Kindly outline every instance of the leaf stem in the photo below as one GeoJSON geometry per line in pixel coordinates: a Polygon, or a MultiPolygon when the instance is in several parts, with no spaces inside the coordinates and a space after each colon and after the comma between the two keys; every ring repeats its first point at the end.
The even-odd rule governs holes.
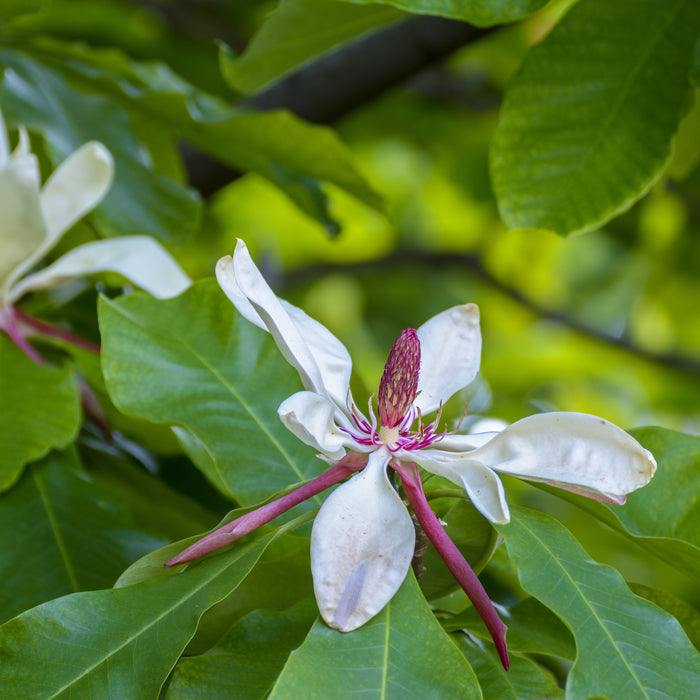
{"type": "Polygon", "coordinates": [[[389,464],[400,476],[404,491],[413,510],[425,533],[440,555],[455,578],[467,595],[484,622],[494,641],[500,659],[505,669],[509,669],[509,660],[505,638],[507,627],[501,620],[480,581],[462,554],[446,533],[438,518],[431,509],[425,496],[417,467],[414,463],[403,463],[393,459],[389,464]]]}
{"type": "Polygon", "coordinates": [[[66,341],[72,344],[85,349],[96,354],[100,354],[100,346],[87,340],[38,319],[19,309],[15,309],[16,316],[20,321],[37,330],[42,334],[52,336],[66,341]]]}
{"type": "Polygon", "coordinates": [[[17,323],[17,317],[20,312],[10,305],[4,308],[0,308],[0,330],[3,330],[12,342],[18,347],[25,352],[26,355],[39,364],[44,364],[45,360],[31,345],[24,337],[17,323]]]}

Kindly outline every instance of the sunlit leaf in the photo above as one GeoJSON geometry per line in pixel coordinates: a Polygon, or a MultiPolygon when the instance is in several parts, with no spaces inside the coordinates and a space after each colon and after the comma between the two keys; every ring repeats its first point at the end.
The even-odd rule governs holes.
{"type": "Polygon", "coordinates": [[[495,526],[503,536],[510,555],[516,563],[521,585],[561,617],[574,633],[579,654],[567,680],[567,698],[575,700],[601,696],[616,698],[651,697],[675,700],[695,698],[700,680],[700,656],[690,643],[678,622],[659,608],[630,592],[618,571],[594,562],[566,529],[549,515],[520,507],[513,507],[511,524],[495,526]]]}
{"type": "Polygon", "coordinates": [[[360,692],[370,697],[403,700],[414,698],[439,697],[482,698],[478,683],[471,668],[435,619],[410,570],[403,585],[381,613],[360,628],[350,633],[342,633],[327,627],[320,619],[315,623],[304,642],[289,658],[269,697],[274,700],[300,697],[337,698],[356,697],[360,692]]]}
{"type": "Polygon", "coordinates": [[[491,162],[494,186],[503,219],[509,227],[540,227],[564,234],[595,229],[630,206],[652,186],[670,158],[673,135],[690,105],[691,89],[688,76],[692,63],[692,53],[700,27],[700,5],[694,0],[649,0],[645,3],[580,0],[540,44],[532,48],[508,88],[500,122],[492,144],[491,162]]]}
{"type": "Polygon", "coordinates": [[[66,448],[74,439],[78,430],[81,416],[79,395],[75,379],[69,367],[62,368],[39,364],[31,359],[0,332],[0,492],[13,484],[19,476],[24,465],[45,456],[51,448],[66,448]]]}
{"type": "Polygon", "coordinates": [[[3,555],[0,559],[0,618],[4,621],[27,609],[51,599],[73,592],[110,587],[124,568],[145,553],[162,545],[163,541],[134,529],[128,509],[123,502],[106,490],[93,484],[81,468],[74,450],[62,453],[53,453],[41,462],[29,465],[19,482],[0,498],[0,545],[3,555]]]}
{"type": "Polygon", "coordinates": [[[486,26],[513,21],[532,13],[544,6],[549,0],[352,0],[353,2],[372,3],[379,1],[385,4],[395,6],[412,13],[434,15],[463,20],[477,26],[486,26]]]}
{"type": "Polygon", "coordinates": [[[251,570],[266,547],[278,535],[278,531],[245,546],[202,562],[181,574],[118,589],[72,594],[29,610],[0,627],[0,691],[3,697],[28,699],[65,696],[102,700],[108,697],[133,698],[154,698],[194,632],[199,619],[206,610],[233,591],[251,570]]]}
{"type": "Polygon", "coordinates": [[[220,56],[223,75],[232,88],[245,93],[254,92],[300,67],[322,53],[335,48],[368,32],[400,19],[404,14],[395,9],[376,5],[363,6],[330,0],[283,0],[270,14],[260,29],[247,45],[241,57],[235,57],[228,51],[222,51],[220,56]]]}
{"type": "Polygon", "coordinates": [[[216,487],[245,505],[252,504],[289,485],[318,474],[322,466],[312,449],[305,446],[286,430],[277,416],[277,409],[282,400],[300,388],[298,379],[279,353],[270,336],[238,316],[228,300],[213,280],[205,280],[175,299],[159,301],[141,293],[114,300],[100,299],[99,310],[103,344],[103,365],[107,387],[115,404],[126,413],[155,422],[182,425],[205,446],[210,461],[199,465],[216,487]]]}

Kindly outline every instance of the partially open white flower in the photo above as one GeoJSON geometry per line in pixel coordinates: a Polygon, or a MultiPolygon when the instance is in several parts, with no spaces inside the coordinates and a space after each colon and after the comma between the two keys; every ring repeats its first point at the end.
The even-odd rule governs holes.
{"type": "Polygon", "coordinates": [[[346,348],[324,327],[296,307],[276,297],[253,262],[243,241],[238,242],[234,256],[219,260],[216,279],[243,317],[270,332],[283,355],[299,373],[305,389],[284,400],[278,412],[286,427],[335,466],[300,490],[222,527],[168,562],[168,566],[194,559],[232,541],[304,499],[359,471],[325,500],[315,520],[311,540],[311,562],[315,593],[321,614],[328,624],[345,632],[357,628],[381,610],[401,585],[414,554],[414,525],[402,500],[386,475],[389,467],[400,475],[403,488],[421,526],[488,625],[506,667],[505,630],[473,572],[433,515],[423,494],[417,465],[448,479],[463,488],[477,509],[493,523],[508,523],[510,516],[499,472],[552,484],[609,502],[623,503],[626,494],[648,483],[656,467],[653,456],[623,430],[598,417],[576,413],[546,413],[525,418],[499,432],[466,435],[439,432],[440,406],[474,379],[480,366],[481,343],[478,308],[473,304],[457,306],[438,314],[416,330],[403,330],[392,348],[379,386],[376,417],[371,401],[366,416],[354,404],[349,386],[352,364],[346,348]],[[437,411],[437,416],[429,423],[425,417],[437,411]]]}
{"type": "Polygon", "coordinates": [[[0,324],[7,313],[1,313],[29,291],[55,286],[71,278],[107,271],[119,273],[138,286],[158,297],[174,296],[189,286],[190,280],[167,252],[158,242],[147,236],[131,236],[91,242],[77,247],[52,264],[32,274],[26,275],[51,250],[70,227],[99,204],[111,186],[114,172],[113,159],[108,150],[98,142],[87,143],[74,152],[56,169],[41,187],[38,159],[29,149],[29,139],[24,129],[20,128],[18,146],[11,152],[3,118],[0,112],[0,324]]]}

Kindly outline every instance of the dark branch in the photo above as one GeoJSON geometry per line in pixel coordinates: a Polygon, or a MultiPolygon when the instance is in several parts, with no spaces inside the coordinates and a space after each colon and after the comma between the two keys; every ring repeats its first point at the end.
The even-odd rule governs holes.
{"type": "Polygon", "coordinates": [[[465,268],[491,286],[531,311],[539,317],[549,319],[597,341],[619,348],[646,360],[685,372],[700,375],[700,361],[690,357],[668,353],[656,353],[637,346],[627,337],[611,335],[573,318],[562,311],[545,307],[526,297],[523,293],[501,281],[485,268],[479,255],[473,254],[449,253],[433,253],[425,251],[398,251],[378,260],[349,264],[327,264],[307,266],[285,273],[280,282],[285,285],[294,286],[338,270],[379,274],[389,270],[395,270],[397,266],[413,266],[434,268],[442,270],[449,268],[465,268]]]}

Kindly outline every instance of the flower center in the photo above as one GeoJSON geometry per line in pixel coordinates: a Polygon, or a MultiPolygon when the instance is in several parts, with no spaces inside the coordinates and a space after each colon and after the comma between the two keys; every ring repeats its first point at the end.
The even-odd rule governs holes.
{"type": "MultiPolygon", "coordinates": [[[[398,435],[398,427],[411,407],[416,396],[420,366],[420,342],[415,329],[406,329],[399,334],[390,351],[379,386],[378,397],[378,408],[380,423],[383,429],[395,429],[398,435]]],[[[387,436],[394,435],[392,430],[387,436]]]]}

